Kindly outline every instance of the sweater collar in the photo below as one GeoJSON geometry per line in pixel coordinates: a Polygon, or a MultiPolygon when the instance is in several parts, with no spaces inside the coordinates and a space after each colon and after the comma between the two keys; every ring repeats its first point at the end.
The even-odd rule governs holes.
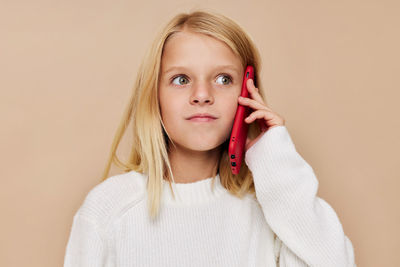
{"type": "Polygon", "coordinates": [[[170,182],[175,196],[175,200],[172,194],[171,188],[168,181],[162,180],[163,185],[162,200],[165,203],[169,205],[188,205],[208,202],[213,200],[219,196],[223,193],[228,191],[221,185],[220,178],[219,173],[214,177],[209,177],[195,182],[187,183],[176,183],[170,182]],[[212,188],[212,182],[214,178],[214,183],[212,188]]]}

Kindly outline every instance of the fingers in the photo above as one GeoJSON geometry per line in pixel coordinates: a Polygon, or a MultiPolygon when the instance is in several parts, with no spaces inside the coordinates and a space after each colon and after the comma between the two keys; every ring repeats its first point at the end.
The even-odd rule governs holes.
{"type": "Polygon", "coordinates": [[[268,110],[272,111],[272,110],[263,104],[255,100],[249,98],[239,97],[238,100],[240,105],[248,106],[255,110],[259,109],[268,110]]]}
{"type": "Polygon", "coordinates": [[[272,111],[264,110],[257,110],[253,112],[246,118],[245,117],[245,122],[248,123],[252,123],[254,120],[259,119],[263,119],[266,121],[274,119],[276,116],[272,111]]]}
{"type": "Polygon", "coordinates": [[[256,120],[262,121],[260,128],[264,130],[270,125],[278,125],[284,124],[284,119],[281,117],[265,104],[261,96],[258,92],[258,88],[255,87],[252,79],[247,80],[247,88],[249,92],[251,98],[243,97],[238,97],[238,101],[240,105],[251,107],[254,111],[246,118],[245,117],[245,122],[249,124],[256,120]]]}
{"type": "Polygon", "coordinates": [[[247,88],[249,93],[251,97],[251,98],[264,105],[266,105],[265,104],[260,94],[259,93],[259,89],[255,87],[253,79],[248,79],[247,82],[247,88]]]}

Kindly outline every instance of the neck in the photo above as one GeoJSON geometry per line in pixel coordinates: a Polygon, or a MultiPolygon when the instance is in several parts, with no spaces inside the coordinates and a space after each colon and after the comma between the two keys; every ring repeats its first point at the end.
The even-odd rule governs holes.
{"type": "Polygon", "coordinates": [[[175,183],[191,183],[202,180],[208,178],[216,176],[218,172],[219,160],[221,155],[221,151],[220,147],[211,150],[205,151],[194,151],[185,149],[178,146],[174,147],[168,153],[171,166],[174,177],[175,183]]]}

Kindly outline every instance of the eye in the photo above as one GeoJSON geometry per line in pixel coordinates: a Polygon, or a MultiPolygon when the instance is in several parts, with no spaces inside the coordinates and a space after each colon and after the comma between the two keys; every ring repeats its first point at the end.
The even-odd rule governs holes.
{"type": "Polygon", "coordinates": [[[183,85],[179,83],[186,80],[187,80],[185,75],[180,75],[182,74],[178,75],[172,78],[172,83],[178,85],[183,85]],[[178,82],[178,84],[174,83],[175,80],[179,81],[178,82]],[[178,78],[180,79],[177,79],[178,78]]]}
{"type": "MultiPolygon", "coordinates": [[[[172,83],[176,85],[182,85],[187,84],[188,82],[187,76],[182,74],[181,74],[174,76],[172,79],[172,83]],[[182,83],[183,81],[183,84],[182,83]]],[[[217,81],[221,81],[223,85],[228,85],[228,84],[233,82],[231,76],[226,74],[225,74],[218,76],[217,81]]]]}
{"type": "MultiPolygon", "coordinates": [[[[222,82],[229,81],[232,83],[232,79],[230,75],[227,75],[225,74],[218,77],[224,77],[222,80],[222,81],[222,82]]],[[[219,79],[216,80],[220,80],[222,79],[217,78],[219,79]]],[[[225,82],[224,84],[226,84],[225,82]]]]}

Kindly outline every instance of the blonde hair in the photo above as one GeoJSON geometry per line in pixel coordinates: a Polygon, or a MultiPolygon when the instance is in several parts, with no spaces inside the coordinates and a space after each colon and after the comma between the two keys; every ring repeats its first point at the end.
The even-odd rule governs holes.
{"type": "MultiPolygon", "coordinates": [[[[146,54],[140,66],[130,99],[115,135],[107,164],[102,177],[103,182],[109,174],[111,164],[114,163],[124,172],[134,171],[147,174],[149,178],[147,185],[148,199],[150,216],[153,220],[159,213],[161,199],[163,179],[167,180],[171,189],[171,178],[174,182],[168,155],[168,140],[169,136],[166,132],[161,117],[158,96],[158,86],[162,54],[165,43],[172,34],[186,30],[207,35],[222,41],[229,46],[232,50],[241,60],[244,69],[248,65],[253,65],[255,72],[254,81],[263,99],[265,92],[259,79],[260,63],[260,56],[252,40],[238,24],[226,17],[212,11],[197,10],[189,13],[181,13],[172,18],[168,24],[158,33],[152,45],[146,54]],[[133,124],[133,144],[130,150],[128,162],[121,162],[116,155],[117,148],[131,120],[133,124]]],[[[249,193],[255,195],[253,176],[243,159],[239,175],[232,175],[228,151],[229,137],[222,145],[221,157],[218,165],[221,184],[232,194],[240,198],[249,193]]],[[[261,131],[258,125],[255,121],[249,125],[248,136],[252,139],[259,135],[261,131]]]]}

